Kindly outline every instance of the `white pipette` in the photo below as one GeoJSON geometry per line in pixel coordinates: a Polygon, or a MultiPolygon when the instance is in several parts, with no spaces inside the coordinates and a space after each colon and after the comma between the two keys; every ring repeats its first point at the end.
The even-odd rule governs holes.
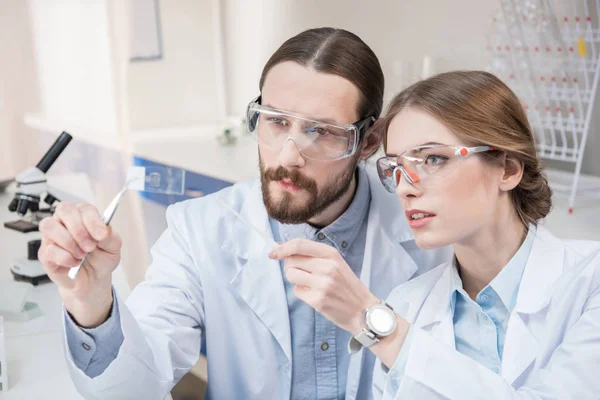
{"type": "Polygon", "coordinates": [[[273,248],[278,246],[279,244],[269,237],[266,233],[259,230],[251,223],[222,200],[219,200],[220,204],[232,213],[250,229],[262,238],[266,245],[271,245],[273,248]]]}

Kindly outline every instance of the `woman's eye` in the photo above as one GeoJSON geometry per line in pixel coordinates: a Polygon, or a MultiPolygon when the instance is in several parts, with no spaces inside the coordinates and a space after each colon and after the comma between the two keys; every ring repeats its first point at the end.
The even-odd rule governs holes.
{"type": "Polygon", "coordinates": [[[443,164],[447,159],[446,157],[438,155],[429,155],[425,160],[425,165],[435,166],[443,164]]]}

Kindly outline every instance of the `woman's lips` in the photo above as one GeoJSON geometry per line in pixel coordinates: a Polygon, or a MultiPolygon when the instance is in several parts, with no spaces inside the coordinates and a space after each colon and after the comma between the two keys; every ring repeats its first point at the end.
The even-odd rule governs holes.
{"type": "Polygon", "coordinates": [[[435,214],[427,211],[415,209],[412,209],[405,212],[406,217],[408,221],[409,225],[412,229],[416,229],[421,228],[425,226],[431,222],[436,216],[435,214]]]}

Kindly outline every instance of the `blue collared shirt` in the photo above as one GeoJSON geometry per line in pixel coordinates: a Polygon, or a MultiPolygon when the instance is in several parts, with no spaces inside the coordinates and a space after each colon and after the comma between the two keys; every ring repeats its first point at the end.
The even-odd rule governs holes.
{"type": "MultiPolygon", "coordinates": [[[[292,385],[291,398],[320,399],[341,399],[345,397],[347,374],[350,357],[346,348],[351,335],[338,327],[295,296],[293,290],[294,286],[287,281],[284,274],[284,283],[290,318],[292,349],[292,385]]],[[[354,198],[347,210],[330,225],[322,229],[318,229],[308,224],[291,225],[283,224],[271,219],[271,226],[275,240],[279,242],[299,238],[325,243],[337,249],[356,275],[360,276],[363,260],[367,226],[367,217],[371,197],[368,178],[364,169],[358,168],[358,184],[354,198]]],[[[362,372],[361,381],[369,380],[365,384],[369,388],[371,383],[372,369],[362,372]]],[[[280,261],[280,265],[283,271],[284,261],[280,261]]]]}

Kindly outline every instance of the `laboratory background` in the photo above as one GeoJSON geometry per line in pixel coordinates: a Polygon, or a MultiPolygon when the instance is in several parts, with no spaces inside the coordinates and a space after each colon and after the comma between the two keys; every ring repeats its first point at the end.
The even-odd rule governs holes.
{"type": "MultiPolygon", "coordinates": [[[[385,100],[417,80],[455,69],[483,69],[497,74],[520,96],[534,131],[539,152],[549,169],[548,175],[554,192],[554,208],[544,223],[560,238],[600,240],[600,117],[597,94],[600,71],[600,0],[84,0],[4,0],[0,1],[0,265],[0,399],[80,399],[67,373],[61,333],[61,302],[53,282],[44,282],[36,256],[35,214],[56,204],[56,199],[91,203],[104,210],[125,183],[131,166],[138,166],[154,186],[126,192],[110,224],[123,237],[123,258],[112,279],[123,299],[143,278],[150,261],[150,248],[166,226],[165,211],[168,204],[209,194],[245,179],[259,176],[257,146],[244,129],[244,114],[248,102],[257,96],[260,73],[269,56],[286,39],[306,29],[325,26],[344,28],[357,34],[377,53],[386,77],[385,100]],[[15,199],[17,184],[29,187],[33,200],[15,199]],[[15,282],[14,274],[27,276],[26,282],[15,282]]],[[[175,400],[201,398],[206,380],[206,363],[202,360],[171,392],[175,400]]]]}

